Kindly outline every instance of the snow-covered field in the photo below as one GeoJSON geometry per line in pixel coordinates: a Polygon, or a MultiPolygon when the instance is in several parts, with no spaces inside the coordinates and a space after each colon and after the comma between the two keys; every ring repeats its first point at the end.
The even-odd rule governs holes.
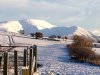
{"type": "Polygon", "coordinates": [[[91,66],[90,64],[86,63],[71,62],[69,59],[68,54],[68,49],[66,49],[65,44],[51,44],[53,45],[43,46],[38,47],[38,63],[42,65],[42,66],[38,68],[38,71],[40,71],[41,75],[49,75],[46,73],[51,73],[49,74],[54,73],[51,75],[100,75],[100,67],[98,66],[91,66]]]}
{"type": "MultiPolygon", "coordinates": [[[[19,45],[23,44],[24,45],[37,45],[38,47],[38,64],[42,65],[38,68],[38,72],[42,75],[100,75],[100,66],[95,66],[88,64],[90,63],[85,63],[73,62],[68,59],[70,59],[68,55],[68,49],[66,48],[66,44],[68,44],[72,41],[69,40],[65,42],[66,41],[53,41],[43,40],[39,40],[27,38],[15,37],[14,35],[13,37],[15,44],[19,45]]],[[[17,49],[20,51],[23,49],[17,49]]],[[[4,39],[3,37],[2,39],[4,39]]],[[[6,39],[5,41],[7,41],[6,39]]]]}

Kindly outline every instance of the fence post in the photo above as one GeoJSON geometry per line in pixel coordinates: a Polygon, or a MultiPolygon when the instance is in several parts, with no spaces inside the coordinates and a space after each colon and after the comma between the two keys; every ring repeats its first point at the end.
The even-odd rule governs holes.
{"type": "Polygon", "coordinates": [[[22,70],[22,75],[29,75],[29,68],[27,67],[23,67],[22,70]]]}
{"type": "Polygon", "coordinates": [[[27,67],[29,64],[28,60],[29,62],[29,56],[28,52],[29,54],[28,48],[27,46],[27,54],[26,52],[27,56],[27,67]]]}
{"type": "Polygon", "coordinates": [[[15,43],[13,37],[11,36],[12,43],[14,44],[15,43]]]}
{"type": "Polygon", "coordinates": [[[18,75],[18,61],[17,52],[18,51],[14,50],[14,75],[18,75]]]}
{"type": "Polygon", "coordinates": [[[9,35],[8,36],[9,42],[9,46],[11,46],[12,42],[11,44],[11,39],[9,35]]]}
{"type": "Polygon", "coordinates": [[[34,45],[33,50],[33,57],[35,57],[35,62],[34,60],[35,63],[34,72],[37,72],[37,45],[34,45]]]}
{"type": "Polygon", "coordinates": [[[4,62],[3,71],[3,75],[8,75],[8,53],[6,52],[4,52],[4,62]]]}
{"type": "Polygon", "coordinates": [[[28,54],[27,56],[27,51],[28,50],[24,49],[24,60],[23,63],[25,68],[27,65],[27,58],[28,54]]]}
{"type": "Polygon", "coordinates": [[[30,52],[29,59],[29,75],[33,74],[32,73],[32,48],[30,48],[30,52]]]}

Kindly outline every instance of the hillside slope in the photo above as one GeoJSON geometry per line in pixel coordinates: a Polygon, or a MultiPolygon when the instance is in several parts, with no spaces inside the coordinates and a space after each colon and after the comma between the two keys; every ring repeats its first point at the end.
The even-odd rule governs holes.
{"type": "Polygon", "coordinates": [[[92,39],[96,40],[96,36],[95,38],[94,35],[88,31],[80,27],[75,26],[72,26],[68,27],[54,27],[50,29],[47,29],[41,30],[42,33],[47,36],[54,35],[67,36],[71,36],[76,35],[83,36],[88,38],[92,38],[92,39]]]}
{"type": "Polygon", "coordinates": [[[35,19],[23,19],[25,20],[14,21],[10,21],[0,22],[0,30],[2,31],[13,32],[17,33],[21,30],[24,30],[26,34],[35,32],[39,30],[46,29],[44,28],[49,28],[49,29],[53,27],[55,27],[55,26],[43,20],[35,19]]]}
{"type": "Polygon", "coordinates": [[[24,30],[25,34],[35,33],[35,32],[39,31],[43,33],[45,37],[46,36],[57,35],[63,36],[67,36],[65,35],[69,36],[78,35],[83,36],[97,40],[96,39],[98,38],[93,35],[93,34],[86,30],[80,27],[75,26],[65,27],[58,27],[43,20],[35,19],[25,19],[23,20],[15,21],[11,21],[1,22],[0,25],[0,30],[2,31],[13,32],[17,33],[21,30],[24,30]]]}

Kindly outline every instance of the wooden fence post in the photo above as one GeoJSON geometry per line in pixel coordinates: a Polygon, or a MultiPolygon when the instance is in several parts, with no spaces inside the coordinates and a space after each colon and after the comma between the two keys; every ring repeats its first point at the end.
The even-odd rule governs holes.
{"type": "Polygon", "coordinates": [[[9,42],[9,46],[11,46],[12,43],[11,40],[10,36],[8,35],[9,42]]]}
{"type": "Polygon", "coordinates": [[[34,63],[35,61],[34,72],[37,72],[37,45],[34,45],[33,50],[33,57],[35,57],[35,60],[34,63]]]}
{"type": "Polygon", "coordinates": [[[22,75],[29,75],[29,68],[27,67],[23,67],[22,70],[22,75]]]}
{"type": "Polygon", "coordinates": [[[15,43],[13,37],[11,36],[12,43],[14,44],[15,43]]]}
{"type": "Polygon", "coordinates": [[[18,75],[18,62],[17,51],[15,49],[14,54],[14,75],[18,75]]]}
{"type": "Polygon", "coordinates": [[[27,55],[28,56],[27,54],[28,54],[26,49],[24,49],[24,60],[23,63],[25,68],[27,65],[27,61],[28,63],[27,58],[28,60],[27,55]]]}
{"type": "Polygon", "coordinates": [[[28,60],[29,62],[29,53],[28,55],[29,51],[28,49],[29,49],[27,46],[27,54],[26,52],[27,56],[27,67],[29,64],[28,60]]]}
{"type": "Polygon", "coordinates": [[[32,48],[30,48],[30,52],[29,61],[29,75],[33,74],[32,73],[32,48]]]}
{"type": "Polygon", "coordinates": [[[8,75],[8,53],[6,52],[4,52],[4,62],[3,71],[3,75],[8,75]]]}

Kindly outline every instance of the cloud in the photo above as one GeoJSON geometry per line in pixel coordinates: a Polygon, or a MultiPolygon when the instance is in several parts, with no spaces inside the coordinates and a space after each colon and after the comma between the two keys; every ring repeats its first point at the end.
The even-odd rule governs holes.
{"type": "Polygon", "coordinates": [[[44,19],[44,20],[49,21],[54,24],[57,25],[61,26],[64,25],[64,26],[69,25],[78,25],[84,27],[88,29],[88,28],[90,29],[100,27],[100,20],[99,22],[100,16],[100,0],[0,0],[0,19],[1,17],[0,21],[7,20],[15,20],[27,18],[31,18],[44,19]]]}

